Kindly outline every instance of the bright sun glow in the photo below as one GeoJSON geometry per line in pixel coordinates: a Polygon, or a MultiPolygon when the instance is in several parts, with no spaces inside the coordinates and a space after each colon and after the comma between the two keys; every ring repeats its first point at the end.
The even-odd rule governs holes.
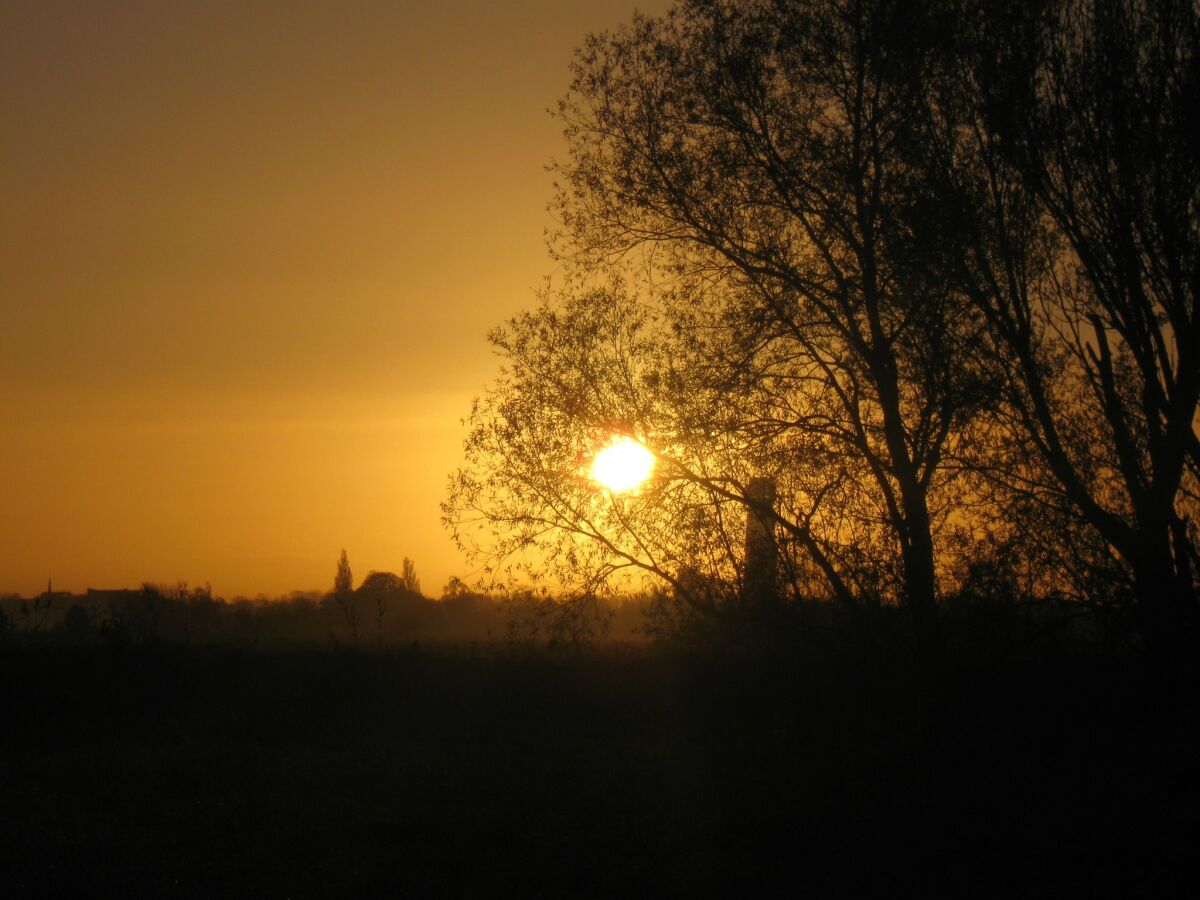
{"type": "Polygon", "coordinates": [[[629,437],[618,437],[597,454],[592,464],[591,473],[592,478],[613,492],[622,492],[634,489],[649,477],[653,469],[655,457],[646,447],[629,437]]]}

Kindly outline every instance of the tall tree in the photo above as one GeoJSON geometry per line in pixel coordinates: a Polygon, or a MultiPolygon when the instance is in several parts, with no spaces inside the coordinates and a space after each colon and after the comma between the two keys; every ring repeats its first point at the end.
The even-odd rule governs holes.
{"type": "Polygon", "coordinates": [[[353,588],[353,582],[352,573],[345,548],[341,552],[338,562],[334,582],[333,591],[335,595],[346,595],[352,592],[353,588]]]}
{"type": "Polygon", "coordinates": [[[1200,9],[1190,0],[1051,0],[1012,9],[974,2],[956,3],[957,45],[940,77],[926,81],[930,133],[928,163],[946,207],[954,211],[963,285],[988,320],[998,357],[1008,365],[1007,396],[1013,430],[1036,452],[1042,467],[1022,484],[1031,493],[1060,498],[1102,537],[1126,568],[1148,641],[1159,648],[1175,643],[1195,625],[1197,572],[1195,490],[1200,448],[1195,429],[1200,397],[1200,151],[1194,111],[1200,104],[1200,9]]]}
{"type": "Polygon", "coordinates": [[[638,247],[653,246],[658,269],[676,280],[693,308],[699,294],[717,294],[717,320],[727,328],[733,348],[727,379],[754,381],[760,419],[772,420],[779,434],[802,432],[864,467],[863,480],[899,548],[904,596],[920,631],[932,628],[937,586],[932,499],[947,450],[981,398],[979,374],[971,364],[980,322],[940,277],[937,222],[909,160],[908,149],[920,136],[916,105],[901,73],[919,63],[925,47],[924,21],[907,3],[826,0],[792,3],[691,0],[662,20],[641,19],[623,32],[590,40],[577,61],[573,90],[561,107],[572,151],[557,206],[566,227],[565,252],[594,266],[609,263],[638,247]]]}
{"type": "Polygon", "coordinates": [[[416,573],[415,564],[410,558],[404,557],[402,564],[402,570],[400,578],[403,588],[410,593],[419,595],[421,592],[420,580],[416,573]]]}
{"type": "MultiPolygon", "coordinates": [[[[902,73],[919,62],[925,36],[907,4],[879,0],[778,3],[767,0],[685,0],[663,19],[636,18],[630,26],[589,39],[577,55],[571,90],[559,107],[570,149],[554,206],[564,226],[555,249],[584,280],[626,264],[626,304],[600,289],[590,298],[631,315],[636,328],[586,310],[587,290],[575,293],[564,311],[547,308],[497,335],[519,378],[498,386],[502,394],[539,372],[559,387],[539,391],[557,410],[538,424],[562,428],[586,415],[659,440],[671,474],[714,501],[747,504],[746,486],[755,474],[779,481],[779,524],[834,594],[846,600],[894,589],[908,606],[919,634],[931,640],[936,628],[937,565],[934,540],[953,485],[944,464],[987,392],[974,356],[983,320],[941,277],[937,223],[907,146],[919,137],[920,107],[902,73]],[[636,374],[632,382],[573,363],[581,345],[569,335],[608,349],[614,372],[636,374]],[[878,560],[896,559],[895,575],[881,574],[878,560]],[[591,398],[603,390],[611,393],[608,409],[591,398]],[[861,583],[864,571],[879,575],[874,586],[861,583]],[[591,314],[594,331],[580,330],[591,314]]],[[[529,399],[506,405],[500,396],[482,409],[509,419],[477,443],[503,455],[531,423],[529,399]]],[[[633,555],[642,563],[651,555],[647,543],[633,555]]],[[[511,505],[495,521],[513,521],[511,505]]]]}
{"type": "Polygon", "coordinates": [[[341,612],[350,630],[353,642],[357,645],[358,641],[358,629],[359,611],[355,601],[352,575],[346,551],[343,549],[339,558],[334,583],[332,598],[337,607],[341,612]]]}

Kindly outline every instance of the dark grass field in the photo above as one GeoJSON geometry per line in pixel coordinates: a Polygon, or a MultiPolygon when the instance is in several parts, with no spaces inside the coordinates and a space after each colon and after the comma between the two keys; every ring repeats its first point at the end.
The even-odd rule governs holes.
{"type": "Polygon", "coordinates": [[[1165,892],[1195,882],[1196,752],[1188,734],[1190,692],[1147,679],[1137,658],[1113,660],[1066,652],[987,666],[962,662],[920,674],[901,659],[721,658],[674,655],[651,649],[607,649],[569,656],[411,649],[386,655],[312,650],[253,652],[212,648],[26,649],[0,649],[0,893],[6,896],[108,894],[193,897],[464,896],[758,896],[918,890],[959,896],[1165,892]]]}

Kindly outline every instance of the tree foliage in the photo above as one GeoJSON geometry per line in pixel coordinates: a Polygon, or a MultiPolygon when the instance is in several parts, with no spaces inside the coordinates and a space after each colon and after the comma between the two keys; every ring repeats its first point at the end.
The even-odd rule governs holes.
{"type": "Polygon", "coordinates": [[[332,598],[337,607],[341,612],[351,632],[353,642],[357,645],[358,639],[359,610],[354,602],[353,593],[353,578],[346,551],[343,549],[340,555],[335,576],[332,598]]]}
{"type": "Polygon", "coordinates": [[[335,575],[333,590],[335,595],[342,595],[349,594],[353,589],[353,577],[346,551],[343,548],[339,558],[335,575]]]}
{"type": "Polygon", "coordinates": [[[420,595],[421,591],[420,580],[416,573],[415,564],[412,559],[405,557],[402,562],[402,570],[400,578],[403,589],[412,594],[420,595]]]}
{"type": "Polygon", "coordinates": [[[649,573],[694,608],[721,616],[742,598],[744,522],[753,478],[772,479],[784,596],[905,602],[920,636],[933,638],[938,595],[1004,578],[1032,593],[1096,597],[1114,577],[1127,579],[1144,607],[1166,596],[1177,610],[1194,603],[1195,540],[1187,510],[1198,459],[1194,423],[1200,391],[1200,327],[1196,320],[1198,147],[1188,117],[1197,95],[1197,12],[1187,0],[1050,0],[1018,10],[977,0],[797,0],[685,0],[662,18],[643,18],[583,43],[559,112],[568,142],[553,206],[562,227],[551,244],[565,271],[558,287],[491,335],[506,368],[471,412],[465,462],[453,478],[445,515],[457,538],[503,579],[542,574],[590,592],[622,572],[649,573]],[[612,496],[587,479],[589,459],[613,433],[632,435],[657,454],[656,476],[637,493],[612,496]]]}
{"type": "Polygon", "coordinates": [[[1036,461],[1031,466],[993,458],[987,468],[1010,495],[1041,498],[1040,510],[1069,510],[1110,548],[1138,599],[1148,637],[1162,642],[1194,616],[1196,585],[1195,479],[1197,406],[1200,401],[1200,323],[1196,304],[1200,278],[1200,150],[1193,114],[1200,97],[1200,12],[1190,0],[1061,0],[1000,12],[984,4],[961,5],[956,45],[939,77],[926,83],[931,179],[956,221],[954,248],[962,284],[988,322],[998,355],[1006,365],[1003,414],[993,430],[1027,446],[1036,461]]]}

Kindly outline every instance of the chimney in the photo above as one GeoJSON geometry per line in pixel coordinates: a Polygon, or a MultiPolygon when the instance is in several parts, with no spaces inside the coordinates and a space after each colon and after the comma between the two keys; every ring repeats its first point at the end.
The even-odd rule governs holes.
{"type": "Polygon", "coordinates": [[[777,600],[777,545],[775,535],[774,506],[776,497],[775,480],[768,478],[753,478],[747,488],[747,508],[742,599],[747,606],[769,604],[777,600]]]}

